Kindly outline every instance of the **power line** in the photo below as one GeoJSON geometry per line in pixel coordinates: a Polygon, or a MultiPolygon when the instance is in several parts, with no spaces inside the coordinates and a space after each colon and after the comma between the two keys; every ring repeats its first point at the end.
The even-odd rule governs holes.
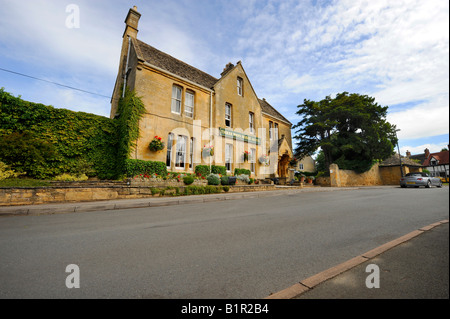
{"type": "Polygon", "coordinates": [[[87,91],[85,90],[69,86],[51,81],[39,78],[21,73],[5,69],[1,68],[0,69],[2,71],[7,72],[18,75],[41,81],[49,83],[56,85],[74,90],[80,91],[86,93],[103,97],[111,99],[110,98],[112,97],[104,95],[87,91]]]}

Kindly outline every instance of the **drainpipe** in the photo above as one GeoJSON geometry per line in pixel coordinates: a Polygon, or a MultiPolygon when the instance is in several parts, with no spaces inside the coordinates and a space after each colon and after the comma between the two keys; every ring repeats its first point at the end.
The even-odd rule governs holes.
{"type": "MultiPolygon", "coordinates": [[[[212,96],[213,92],[211,90],[210,95],[210,123],[209,127],[210,131],[210,141],[211,143],[212,126],[212,106],[213,100],[212,96]]],[[[211,157],[213,156],[209,156],[210,160],[209,167],[210,165],[210,170],[211,172],[212,161],[211,157]]]]}
{"type": "Polygon", "coordinates": [[[128,50],[126,64],[124,79],[124,83],[122,97],[123,98],[125,94],[126,84],[128,72],[129,57],[130,53],[131,39],[128,35],[128,50]]]}

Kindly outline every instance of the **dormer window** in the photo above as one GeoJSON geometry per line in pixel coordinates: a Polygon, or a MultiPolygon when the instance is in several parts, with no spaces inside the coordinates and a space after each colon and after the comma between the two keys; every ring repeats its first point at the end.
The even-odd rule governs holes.
{"type": "Polygon", "coordinates": [[[237,80],[237,92],[239,96],[243,96],[243,82],[242,78],[238,77],[237,80]]]}
{"type": "Polygon", "coordinates": [[[434,158],[432,158],[430,162],[431,166],[436,166],[438,163],[438,161],[434,158]]]}

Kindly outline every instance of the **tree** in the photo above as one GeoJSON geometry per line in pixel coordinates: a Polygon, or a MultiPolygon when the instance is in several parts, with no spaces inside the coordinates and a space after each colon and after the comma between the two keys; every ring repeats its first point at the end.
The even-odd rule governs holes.
{"type": "Polygon", "coordinates": [[[325,166],[328,170],[330,164],[335,163],[341,168],[355,170],[361,172],[368,170],[376,160],[384,160],[393,154],[394,147],[397,142],[395,132],[396,126],[386,122],[387,106],[383,107],[375,103],[375,99],[366,95],[352,94],[344,92],[336,95],[334,99],[329,96],[318,102],[305,99],[303,104],[299,105],[297,114],[302,116],[302,120],[292,128],[296,129],[294,139],[298,140],[295,155],[300,159],[315,152],[319,147],[323,152],[325,166]]]}

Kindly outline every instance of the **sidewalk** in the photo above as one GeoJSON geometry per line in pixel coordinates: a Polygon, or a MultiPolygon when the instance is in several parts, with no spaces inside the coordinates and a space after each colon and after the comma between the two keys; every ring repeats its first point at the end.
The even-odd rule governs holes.
{"type": "Polygon", "coordinates": [[[134,199],[105,200],[101,201],[81,202],[59,203],[32,205],[0,206],[0,216],[17,215],[30,215],[53,214],[110,210],[149,207],[153,207],[177,205],[215,201],[273,196],[286,195],[302,192],[331,191],[341,191],[358,189],[355,187],[351,188],[317,187],[307,187],[303,188],[284,186],[277,187],[277,190],[243,192],[214,194],[181,196],[167,197],[150,197],[134,199]]]}
{"type": "Polygon", "coordinates": [[[448,219],[421,228],[395,240],[304,280],[286,289],[267,297],[267,299],[449,299],[449,228],[448,219]],[[367,281],[372,288],[365,286],[367,281]],[[373,287],[377,283],[379,287],[373,287]],[[374,277],[379,274],[378,278],[374,277]]]}

